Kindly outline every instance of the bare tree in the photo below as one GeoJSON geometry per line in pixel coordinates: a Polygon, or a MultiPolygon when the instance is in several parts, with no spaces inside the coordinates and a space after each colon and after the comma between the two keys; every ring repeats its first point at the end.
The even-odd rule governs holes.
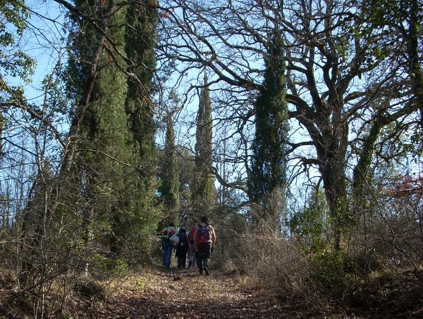
{"type": "MultiPolygon", "coordinates": [[[[303,173],[312,174],[311,167],[317,170],[317,178],[322,180],[333,230],[333,243],[335,250],[339,250],[343,228],[358,218],[350,209],[347,188],[349,177],[355,167],[356,191],[362,183],[360,179],[372,162],[377,143],[386,143],[388,139],[380,139],[380,135],[385,127],[392,125],[396,128],[388,138],[394,140],[402,130],[415,130],[417,105],[413,103],[409,89],[411,85],[404,67],[397,58],[401,54],[404,40],[401,35],[388,33],[382,28],[370,28],[360,14],[360,6],[345,1],[249,1],[215,1],[206,3],[201,1],[178,0],[164,2],[161,7],[163,40],[159,48],[159,60],[173,59],[180,62],[175,70],[181,78],[186,76],[196,80],[194,76],[198,70],[207,69],[211,90],[215,95],[216,126],[228,131],[233,144],[232,154],[234,164],[248,163],[251,139],[251,119],[254,114],[253,102],[263,81],[264,57],[269,50],[269,40],[275,29],[280,32],[287,61],[287,76],[288,84],[286,98],[289,105],[292,132],[291,141],[291,162],[296,170],[291,173],[296,177],[303,173]]],[[[198,82],[192,82],[185,91],[188,96],[198,82]]]]}

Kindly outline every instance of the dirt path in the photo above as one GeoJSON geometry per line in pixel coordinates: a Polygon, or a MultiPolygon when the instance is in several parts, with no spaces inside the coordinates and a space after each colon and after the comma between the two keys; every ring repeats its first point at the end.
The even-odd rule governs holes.
{"type": "Polygon", "coordinates": [[[248,277],[211,270],[210,276],[199,275],[196,268],[187,269],[180,271],[174,268],[166,269],[160,266],[143,268],[122,281],[102,282],[100,289],[106,286],[106,294],[100,293],[104,298],[85,298],[80,294],[69,291],[66,297],[54,296],[52,291],[44,300],[43,309],[34,307],[40,295],[32,295],[19,291],[15,280],[0,276],[0,318],[27,319],[33,318],[60,319],[157,319],[164,318],[181,319],[238,318],[247,319],[251,318],[260,319],[318,319],[326,318],[337,319],[365,319],[369,318],[380,319],[390,318],[394,319],[423,319],[423,303],[421,281],[411,274],[406,273],[399,279],[384,282],[381,277],[374,283],[375,291],[371,304],[364,308],[358,306],[353,309],[345,303],[331,301],[324,304],[314,299],[304,299],[287,295],[277,298],[268,293],[253,287],[248,277]],[[380,299],[380,289],[391,294],[383,295],[384,299],[380,299]],[[37,309],[37,316],[33,315],[37,309]]]}
{"type": "Polygon", "coordinates": [[[289,314],[262,292],[245,289],[240,277],[227,275],[216,272],[211,272],[210,276],[199,275],[196,269],[190,269],[180,270],[174,269],[167,270],[163,269],[152,270],[146,277],[145,287],[141,288],[142,280],[135,278],[129,278],[126,284],[126,288],[121,291],[117,291],[103,304],[95,309],[91,309],[93,315],[97,318],[123,318],[128,319],[141,318],[173,318],[177,319],[230,318],[299,318],[292,313],[289,314]]]}

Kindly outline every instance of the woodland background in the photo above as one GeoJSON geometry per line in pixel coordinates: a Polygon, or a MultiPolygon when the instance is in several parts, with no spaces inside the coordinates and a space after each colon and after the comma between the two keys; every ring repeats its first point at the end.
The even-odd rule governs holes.
{"type": "Polygon", "coordinates": [[[421,292],[423,250],[421,157],[423,120],[422,19],[421,0],[313,0],[218,0],[214,1],[188,0],[104,0],[46,1],[0,0],[0,269],[2,292],[11,289],[0,303],[2,313],[10,316],[22,300],[35,318],[66,315],[67,298],[86,290],[97,295],[108,281],[123,278],[131,271],[143,272],[143,267],[160,263],[159,231],[171,221],[179,227],[190,227],[206,214],[217,231],[218,241],[213,258],[213,268],[253,277],[252,283],[276,294],[302,297],[317,312],[322,304],[339,303],[365,308],[390,299],[391,293],[408,296],[403,306],[423,310],[421,292]]]}

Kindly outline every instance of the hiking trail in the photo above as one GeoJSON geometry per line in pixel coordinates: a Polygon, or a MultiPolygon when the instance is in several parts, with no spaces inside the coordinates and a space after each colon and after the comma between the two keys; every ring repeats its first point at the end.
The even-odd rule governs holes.
{"type": "Polygon", "coordinates": [[[264,318],[268,319],[275,318],[301,318],[296,315],[289,313],[267,294],[262,291],[247,288],[248,277],[243,278],[232,274],[226,274],[211,270],[210,276],[200,275],[196,267],[179,270],[175,268],[168,269],[158,267],[153,269],[145,276],[146,280],[145,287],[140,289],[140,279],[135,277],[128,278],[123,289],[118,289],[108,297],[106,301],[99,303],[95,306],[85,310],[97,318],[122,318],[126,319],[163,318],[186,319],[227,318],[264,318]],[[243,279],[246,284],[241,284],[243,279]]]}

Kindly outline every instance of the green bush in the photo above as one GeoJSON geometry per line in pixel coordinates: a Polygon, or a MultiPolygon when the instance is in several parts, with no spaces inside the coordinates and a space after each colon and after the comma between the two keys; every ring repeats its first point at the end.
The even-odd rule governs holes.
{"type": "Polygon", "coordinates": [[[347,286],[346,269],[353,267],[348,257],[338,252],[321,252],[309,256],[310,274],[310,280],[313,285],[324,289],[336,294],[340,293],[344,293],[347,286]]]}
{"type": "Polygon", "coordinates": [[[100,254],[97,254],[95,259],[100,268],[106,270],[120,273],[124,272],[128,270],[128,266],[127,262],[123,259],[119,258],[112,258],[104,256],[100,254]]]}

